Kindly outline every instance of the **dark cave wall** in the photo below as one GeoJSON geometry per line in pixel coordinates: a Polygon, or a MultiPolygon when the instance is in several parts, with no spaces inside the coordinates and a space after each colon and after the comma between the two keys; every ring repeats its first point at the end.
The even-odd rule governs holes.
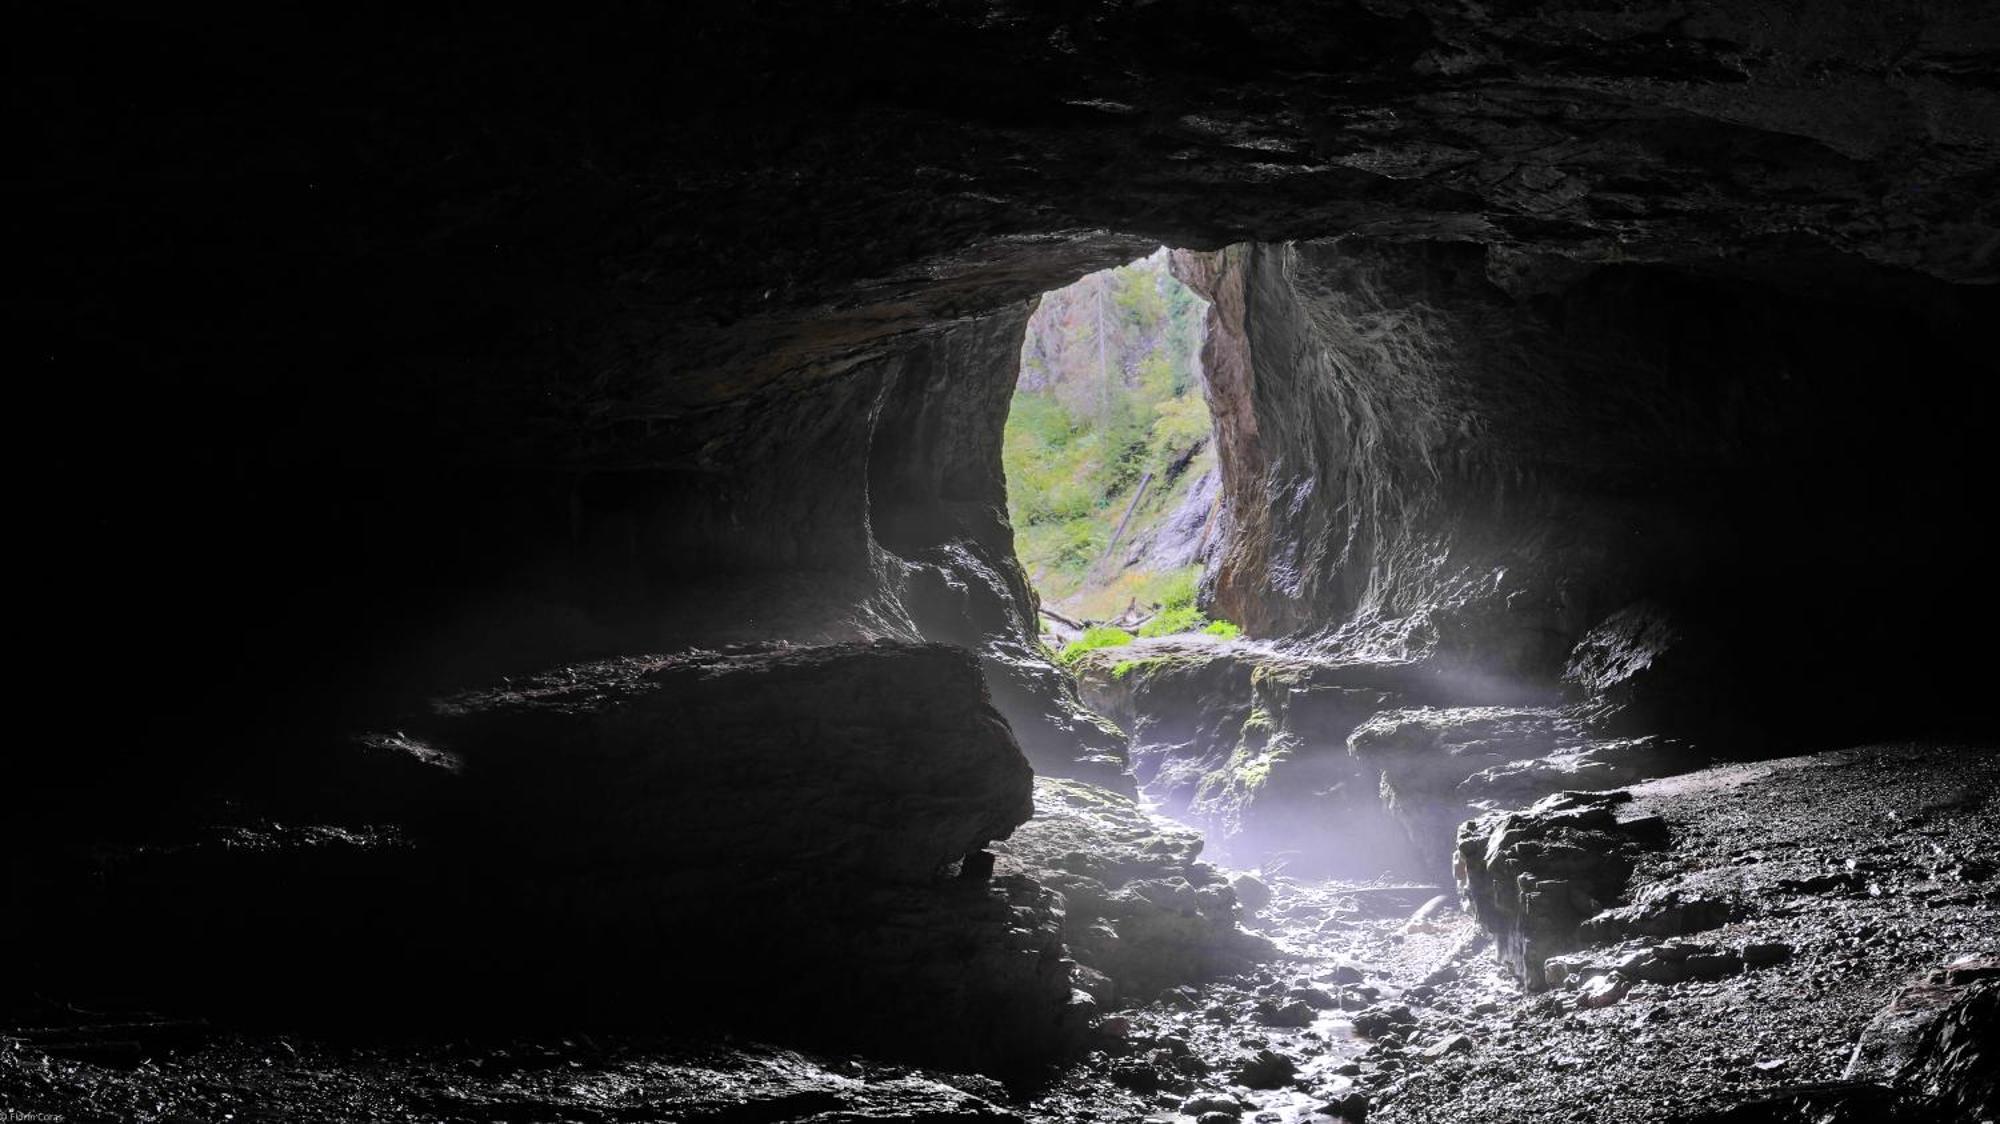
{"type": "Polygon", "coordinates": [[[1029,305],[1014,313],[953,327],[917,349],[895,376],[896,393],[877,418],[867,470],[871,530],[880,546],[883,570],[918,631],[928,639],[966,646],[980,653],[995,705],[1006,715],[1030,761],[1043,773],[1079,777],[1126,791],[1132,786],[1124,774],[1123,738],[1112,725],[1083,708],[1071,679],[1052,664],[1040,642],[1035,596],[1014,553],[1001,456],[1002,434],[1016,378],[1029,305]]]}
{"type": "MultiPolygon", "coordinates": [[[[168,773],[234,765],[273,732],[299,739],[396,720],[436,694],[568,662],[634,652],[883,638],[944,640],[981,653],[994,697],[1039,767],[1116,780],[1118,737],[1084,710],[1038,644],[1031,592],[1014,558],[999,448],[1029,304],[1025,304],[906,336],[839,371],[795,388],[751,393],[652,432],[636,425],[624,462],[573,468],[436,463],[244,465],[172,464],[123,486],[140,494],[117,532],[158,546],[138,568],[125,553],[95,552],[49,582],[71,587],[91,573],[106,595],[83,607],[85,627],[59,641],[83,650],[126,628],[170,639],[200,660],[207,676],[169,674],[132,686],[148,703],[147,723],[187,755],[176,759],[131,747],[129,766],[168,773]],[[240,725],[217,729],[218,712],[240,725]]],[[[71,547],[104,535],[96,510],[52,510],[71,547]]],[[[43,759],[51,780],[93,787],[108,778],[89,760],[43,759]]],[[[218,446],[191,450],[199,457],[228,455],[218,446]]]]}
{"type": "MultiPolygon", "coordinates": [[[[1216,294],[1205,361],[1226,475],[1227,544],[1211,578],[1214,606],[1260,635],[1328,635],[1390,655],[1479,653],[1494,671],[1547,675],[1591,612],[1574,581],[1609,564],[1604,545],[1621,536],[1605,503],[1563,494],[1561,457],[1588,458],[1586,446],[1601,439],[1607,402],[1581,403],[1570,395],[1545,332],[1484,278],[1484,251],[1463,244],[1386,245],[1353,239],[1341,243],[1235,247],[1218,255],[1179,254],[1180,269],[1199,287],[1216,294]],[[1479,626],[1503,601],[1513,609],[1479,626]],[[1479,632],[1453,644],[1452,631],[1479,632]]],[[[1611,574],[1597,577],[1617,597],[1611,574]]]]}
{"type": "MultiPolygon", "coordinates": [[[[203,747],[279,717],[306,731],[337,715],[394,708],[426,682],[479,680],[515,666],[662,643],[653,607],[675,598],[702,611],[693,635],[901,627],[857,516],[861,481],[783,494],[815,464],[856,464],[870,370],[931,333],[1016,308],[1036,293],[1163,243],[1199,248],[1367,231],[1388,239],[1469,239],[1518,253],[1756,269],[1844,252],[1852,259],[1972,284],[1995,279],[1996,26],[1985,4],[1774,6],[1743,1],[1605,10],[1569,5],[1185,4],[758,3],[716,10],[615,3],[555,20],[476,13],[264,10],[230,22],[104,9],[63,10],[22,36],[16,72],[24,155],[6,186],[27,330],[12,339],[39,483],[27,489],[32,634],[48,668],[98,667],[114,645],[142,646],[110,751],[136,764],[203,747]],[[794,467],[765,478],[732,475],[755,447],[794,467]],[[704,580],[743,566],[757,581],[704,580]]],[[[98,691],[58,672],[43,687],[59,712],[92,712],[98,691]]]]}
{"type": "Polygon", "coordinates": [[[1474,676],[1554,685],[1584,633],[1633,603],[1651,604],[1675,622],[1672,649],[1652,661],[1649,705],[1626,717],[1638,729],[1742,720],[1747,735],[1850,736],[1902,723],[1970,718],[1978,677],[1952,661],[1883,658],[1922,635],[1943,649],[1992,627],[1992,607],[1918,591],[1976,588],[1984,563],[1951,541],[1984,505],[1984,471],[1969,459],[1995,400],[1981,334],[1996,309],[1995,295],[1826,261],[1767,278],[1648,266],[1543,261],[1465,244],[1391,244],[1356,239],[1176,255],[1177,270],[1214,298],[1205,362],[1225,471],[1225,543],[1206,590],[1216,610],[1259,633],[1440,664],[1474,676]]]}

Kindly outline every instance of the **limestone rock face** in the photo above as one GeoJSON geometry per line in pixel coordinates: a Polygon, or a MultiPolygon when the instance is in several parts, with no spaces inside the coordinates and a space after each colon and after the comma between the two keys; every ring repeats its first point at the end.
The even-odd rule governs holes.
{"type": "Polygon", "coordinates": [[[1457,786],[1458,795],[1476,807],[1488,808],[1524,804],[1548,793],[1567,790],[1600,790],[1620,787],[1642,779],[1688,769],[1701,762],[1701,753],[1675,740],[1650,735],[1645,737],[1586,741],[1580,746],[1562,749],[1545,756],[1488,767],[1463,779],[1457,786]]]}
{"type": "Polygon", "coordinates": [[[1084,699],[1128,728],[1135,780],[1167,813],[1205,828],[1219,855],[1242,866],[1281,862],[1288,871],[1372,876],[1389,870],[1441,880],[1448,876],[1459,823],[1482,812],[1521,807],[1553,792],[1611,787],[1695,766],[1701,755],[1675,738],[1597,736],[1606,705],[1600,697],[1563,705],[1454,705],[1557,698],[1551,690],[1456,675],[1436,660],[1348,660],[1303,649],[1195,638],[1149,639],[1085,654],[1076,665],[1084,699]]]}
{"type": "Polygon", "coordinates": [[[1347,753],[1347,734],[1381,708],[1412,698],[1433,698],[1439,686],[1413,666],[1338,663],[1247,644],[1220,644],[1199,637],[1152,639],[1087,654],[1077,665],[1085,699],[1127,725],[1135,780],[1168,814],[1203,827],[1220,855],[1243,867],[1279,861],[1292,873],[1335,873],[1370,876],[1409,865],[1403,834],[1379,800],[1377,772],[1347,753]]]}
{"type": "MultiPolygon", "coordinates": [[[[1832,683],[1848,684],[1867,708],[1888,677],[1925,696],[1953,693],[1929,673],[1865,671],[1839,654],[1893,643],[1898,623],[1821,611],[1868,588],[1886,593],[1900,564],[1886,552],[1815,551],[1804,544],[1845,541],[1854,495],[1881,495],[1885,535],[1930,558],[1938,521],[1959,508],[1961,476],[1920,433],[1953,431],[1958,423],[1939,414],[1909,430],[1912,447],[1890,474],[1862,471],[1843,452],[1879,430],[1877,387],[1856,358],[1909,370],[1911,378],[1976,362],[1962,344],[1931,337],[1943,353],[1918,360],[1903,342],[1932,298],[1913,293],[1895,330],[1837,312],[1849,298],[1788,288],[1703,288],[1654,269],[1527,261],[1498,251],[1351,236],[1311,242],[1175,254],[1175,271],[1211,301],[1203,367],[1223,475],[1217,552],[1205,588],[1213,610],[1261,636],[1287,638],[1339,657],[1429,662],[1464,686],[1567,687],[1594,707],[1601,734],[1717,735],[1736,744],[1840,735],[1810,702],[1832,683]],[[1809,411],[1791,371],[1803,362],[1816,372],[1809,411]],[[1751,656],[1764,637],[1785,637],[1783,659],[1751,656]]],[[[1842,719],[1893,722],[1885,709],[1842,719]]]]}
{"type": "Polygon", "coordinates": [[[1170,816],[1188,817],[1205,776],[1226,762],[1250,713],[1249,685],[1256,665],[1232,648],[1190,640],[1161,639],[1087,653],[1076,667],[1084,701],[1122,725],[1128,739],[1134,776],[1170,816]]]}
{"type": "Polygon", "coordinates": [[[1349,753],[1378,777],[1383,810],[1400,826],[1424,871],[1440,878],[1453,867],[1460,823],[1483,813],[1524,807],[1551,793],[1610,789],[1646,778],[1692,769],[1702,762],[1702,754],[1675,740],[1659,737],[1602,739],[1591,736],[1599,710],[1576,705],[1560,707],[1432,707],[1383,710],[1362,723],[1348,738],[1349,753]]]}
{"type": "Polygon", "coordinates": [[[1471,775],[1512,762],[1552,755],[1561,741],[1577,738],[1555,710],[1546,708],[1448,708],[1385,711],[1372,716],[1349,736],[1349,749],[1358,760],[1379,770],[1383,802],[1405,828],[1412,845],[1435,873],[1441,874],[1451,866],[1457,826],[1471,811],[1458,789],[1471,775]]]}

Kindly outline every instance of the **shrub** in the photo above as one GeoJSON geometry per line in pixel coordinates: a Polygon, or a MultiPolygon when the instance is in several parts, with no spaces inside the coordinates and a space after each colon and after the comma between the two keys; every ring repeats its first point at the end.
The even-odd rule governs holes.
{"type": "Polygon", "coordinates": [[[1195,604],[1201,567],[1191,566],[1172,574],[1160,588],[1158,600],[1163,610],[1175,610],[1192,608],[1195,604]]]}
{"type": "Polygon", "coordinates": [[[1066,666],[1073,665],[1084,653],[1103,648],[1128,645],[1133,642],[1134,636],[1123,629],[1102,626],[1086,629],[1080,638],[1065,645],[1058,657],[1058,661],[1066,666]]]}
{"type": "Polygon", "coordinates": [[[1205,400],[1198,394],[1187,394],[1165,400],[1157,409],[1155,421],[1150,434],[1150,456],[1156,464],[1162,467],[1211,436],[1213,425],[1205,400]]]}
{"type": "Polygon", "coordinates": [[[1226,640],[1231,640],[1239,638],[1242,632],[1241,628],[1233,623],[1225,620],[1216,620],[1207,625],[1202,631],[1206,635],[1214,636],[1226,640]]]}
{"type": "Polygon", "coordinates": [[[1187,605],[1176,608],[1165,609],[1155,615],[1140,628],[1139,635],[1143,637],[1158,637],[1195,631],[1201,629],[1207,622],[1200,610],[1192,605],[1187,605]]]}

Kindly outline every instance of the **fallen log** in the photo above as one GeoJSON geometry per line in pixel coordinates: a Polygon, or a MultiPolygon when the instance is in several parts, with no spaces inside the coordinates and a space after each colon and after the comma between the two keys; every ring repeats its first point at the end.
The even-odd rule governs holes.
{"type": "Polygon", "coordinates": [[[1087,627],[1086,624],[1043,606],[1039,611],[1041,615],[1049,618],[1069,628],[1081,630],[1087,627]]]}

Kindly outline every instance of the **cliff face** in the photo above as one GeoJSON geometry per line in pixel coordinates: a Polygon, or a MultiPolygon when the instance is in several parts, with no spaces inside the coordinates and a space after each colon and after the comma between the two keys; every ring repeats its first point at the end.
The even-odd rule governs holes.
{"type": "Polygon", "coordinates": [[[1821,720],[1795,710],[1832,683],[1894,685],[1888,697],[1851,701],[1836,721],[1866,725],[1916,697],[1948,701],[1950,669],[1883,666],[1860,657],[1918,629],[1946,634],[1992,615],[1981,608],[1938,610],[1906,596],[1912,558],[1948,581],[1976,583],[1976,565],[1948,547],[1940,530],[1979,502],[1962,460],[1978,426],[1964,406],[1990,403],[1977,336],[1991,299],[1903,276],[1862,285],[1825,272],[1777,285],[1632,265],[1553,263],[1463,244],[1395,244],[1352,239],[1177,255],[1177,269],[1213,299],[1205,367],[1227,485],[1222,499],[1227,537],[1208,590],[1217,611],[1262,635],[1290,636],[1342,654],[1425,660],[1461,674],[1606,692],[1628,706],[1635,678],[1654,703],[1643,722],[1718,720],[1739,705],[1803,733],[1821,720]],[[1685,680],[1698,663],[1703,704],[1689,708],[1685,680]]]}

